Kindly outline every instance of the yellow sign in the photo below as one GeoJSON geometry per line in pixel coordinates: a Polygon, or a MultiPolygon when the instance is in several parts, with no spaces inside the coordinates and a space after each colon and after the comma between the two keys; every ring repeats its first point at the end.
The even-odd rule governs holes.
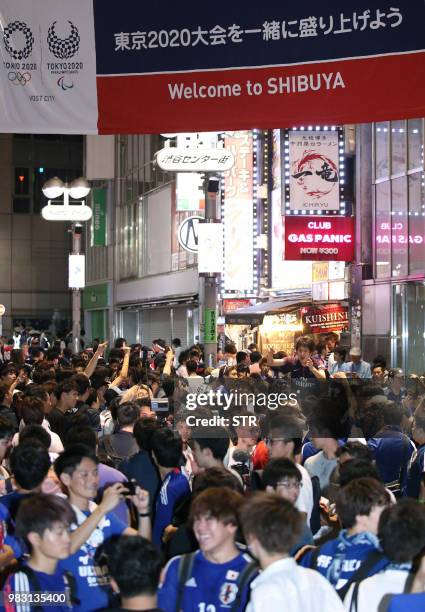
{"type": "Polygon", "coordinates": [[[329,271],[329,262],[314,262],[312,268],[312,282],[321,282],[328,281],[329,271]]]}

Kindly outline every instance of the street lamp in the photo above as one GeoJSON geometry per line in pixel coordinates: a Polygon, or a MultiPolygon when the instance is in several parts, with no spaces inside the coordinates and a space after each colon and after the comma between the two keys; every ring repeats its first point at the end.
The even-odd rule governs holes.
{"type": "MultiPolygon", "coordinates": [[[[41,212],[44,219],[51,221],[57,220],[64,221],[72,221],[72,252],[69,258],[70,271],[74,263],[84,269],[84,264],[80,259],[85,257],[80,253],[81,249],[82,221],[90,220],[92,213],[91,209],[82,202],[75,206],[69,205],[70,197],[74,200],[81,200],[87,196],[91,190],[90,184],[86,179],[81,177],[72,181],[69,185],[57,177],[53,177],[46,182],[42,188],[43,193],[48,200],[48,205],[43,208],[41,212]],[[50,201],[63,196],[63,205],[52,205],[50,201]]],[[[81,288],[84,288],[84,281],[75,280],[71,281],[71,273],[69,285],[72,290],[72,322],[73,352],[78,353],[80,349],[81,321],[81,288]]]]}

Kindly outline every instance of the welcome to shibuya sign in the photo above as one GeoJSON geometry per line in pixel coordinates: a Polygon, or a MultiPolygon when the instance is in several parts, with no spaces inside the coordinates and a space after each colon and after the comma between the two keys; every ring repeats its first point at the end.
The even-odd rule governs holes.
{"type": "Polygon", "coordinates": [[[78,133],[145,133],[237,130],[302,125],[306,121],[317,125],[354,123],[393,118],[420,117],[425,115],[425,2],[421,0],[355,0],[330,0],[324,3],[308,0],[296,3],[273,0],[248,4],[242,0],[201,3],[191,0],[179,3],[169,0],[159,3],[127,0],[2,0],[0,45],[2,57],[0,72],[2,99],[0,111],[0,132],[78,133]]]}

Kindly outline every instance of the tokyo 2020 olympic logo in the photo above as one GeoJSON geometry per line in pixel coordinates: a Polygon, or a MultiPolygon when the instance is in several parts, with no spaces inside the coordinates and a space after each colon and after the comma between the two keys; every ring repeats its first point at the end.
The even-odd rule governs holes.
{"type": "Polygon", "coordinates": [[[4,42],[6,50],[13,59],[18,60],[22,60],[28,58],[32,51],[34,43],[34,37],[32,32],[26,23],[19,21],[13,21],[4,30],[4,42]]]}
{"type": "Polygon", "coordinates": [[[49,49],[54,56],[59,59],[70,59],[79,51],[80,37],[78,29],[69,19],[68,21],[70,28],[70,35],[64,38],[60,38],[56,33],[56,25],[57,21],[53,22],[48,31],[47,41],[49,49]]]}

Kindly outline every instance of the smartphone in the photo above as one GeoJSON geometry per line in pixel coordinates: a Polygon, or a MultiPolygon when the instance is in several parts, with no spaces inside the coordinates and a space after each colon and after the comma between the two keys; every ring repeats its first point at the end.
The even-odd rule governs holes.
{"type": "Polygon", "coordinates": [[[168,412],[169,408],[169,402],[168,398],[155,398],[151,400],[151,407],[154,412],[168,412]]]}
{"type": "Polygon", "coordinates": [[[136,494],[136,488],[137,484],[135,480],[129,480],[128,482],[124,482],[123,485],[126,487],[127,491],[123,494],[126,496],[131,496],[136,494]]]}

